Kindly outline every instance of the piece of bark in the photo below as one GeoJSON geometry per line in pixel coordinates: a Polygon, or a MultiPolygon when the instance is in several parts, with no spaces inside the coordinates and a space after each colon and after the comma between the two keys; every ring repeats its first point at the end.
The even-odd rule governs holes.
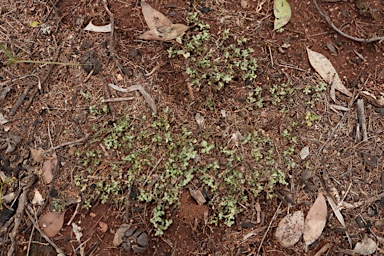
{"type": "Polygon", "coordinates": [[[366,120],[364,110],[364,100],[362,99],[358,99],[357,102],[357,114],[358,124],[361,129],[362,135],[363,142],[364,141],[368,141],[367,131],[366,124],[366,120]]]}

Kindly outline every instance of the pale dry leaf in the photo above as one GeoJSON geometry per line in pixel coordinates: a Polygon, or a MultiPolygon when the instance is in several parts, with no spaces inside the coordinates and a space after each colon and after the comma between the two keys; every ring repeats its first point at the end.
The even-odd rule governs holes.
{"type": "Polygon", "coordinates": [[[1,112],[0,115],[0,125],[3,125],[7,123],[8,121],[1,112]]]}
{"type": "Polygon", "coordinates": [[[150,106],[151,108],[153,113],[156,114],[157,112],[157,108],[155,102],[152,98],[145,90],[141,85],[137,84],[131,86],[126,90],[130,91],[134,91],[138,90],[142,95],[146,101],[150,106]]]}
{"type": "Polygon", "coordinates": [[[112,27],[111,24],[99,26],[94,25],[91,20],[88,25],[83,29],[86,31],[97,32],[104,33],[108,33],[112,31],[112,27]]]}
{"type": "Polygon", "coordinates": [[[199,205],[203,205],[206,201],[205,197],[204,196],[200,190],[193,188],[189,188],[190,193],[193,198],[195,199],[198,204],[199,205]]]}
{"type": "Polygon", "coordinates": [[[53,178],[53,170],[56,166],[58,163],[58,161],[56,153],[53,153],[51,158],[44,161],[42,169],[43,179],[46,184],[50,184],[52,182],[53,178]]]}
{"type": "Polygon", "coordinates": [[[365,97],[369,102],[377,107],[384,107],[384,93],[379,93],[382,95],[376,94],[378,95],[375,95],[367,91],[363,91],[362,90],[361,95],[365,97]]]}
{"type": "Polygon", "coordinates": [[[34,205],[40,205],[40,206],[44,204],[44,199],[41,194],[36,188],[34,191],[34,197],[31,203],[34,205]]]}
{"type": "Polygon", "coordinates": [[[349,235],[347,231],[345,222],[340,210],[334,201],[331,196],[326,195],[327,200],[336,216],[339,221],[345,229],[345,232],[349,243],[352,248],[352,242],[349,235]]]}
{"type": "Polygon", "coordinates": [[[302,211],[297,211],[292,214],[293,215],[288,215],[286,216],[280,221],[275,234],[277,240],[280,244],[281,246],[286,248],[295,245],[300,239],[303,233],[304,225],[304,216],[302,211]]]}
{"type": "Polygon", "coordinates": [[[377,245],[375,241],[368,237],[366,237],[360,242],[359,242],[355,245],[354,252],[361,255],[371,255],[375,253],[377,248],[377,245]]]}
{"type": "Polygon", "coordinates": [[[65,211],[63,212],[50,212],[41,216],[38,222],[40,227],[48,237],[53,237],[58,234],[62,227],[64,222],[64,219],[65,211]]]}
{"type": "Polygon", "coordinates": [[[205,120],[203,116],[199,113],[196,113],[195,118],[196,121],[200,129],[203,129],[205,126],[205,120]]]}
{"type": "Polygon", "coordinates": [[[113,241],[113,245],[117,247],[118,246],[120,246],[123,242],[124,233],[129,229],[130,229],[131,225],[129,224],[122,224],[117,230],[114,237],[113,241]]]}
{"type": "Polygon", "coordinates": [[[291,9],[289,3],[285,0],[274,0],[274,14],[275,18],[274,23],[274,30],[280,29],[281,28],[287,24],[291,18],[291,9]]]}
{"type": "Polygon", "coordinates": [[[311,207],[307,215],[304,226],[304,240],[307,246],[308,245],[309,245],[316,241],[320,236],[321,235],[326,223],[327,215],[327,207],[325,198],[322,192],[319,192],[316,200],[314,203],[311,207]]]}
{"type": "Polygon", "coordinates": [[[30,148],[30,153],[33,160],[38,163],[42,162],[44,158],[43,155],[45,151],[43,149],[39,148],[38,149],[30,148]]]}
{"type": "Polygon", "coordinates": [[[75,235],[77,241],[80,242],[81,242],[80,240],[83,235],[81,231],[82,229],[81,227],[74,223],[72,223],[72,230],[75,235]]]}
{"type": "Polygon", "coordinates": [[[146,32],[139,36],[140,39],[147,40],[148,40],[169,41],[178,38],[176,37],[181,37],[189,27],[183,24],[170,24],[172,25],[154,28],[146,32]]]}
{"type": "Polygon", "coordinates": [[[164,15],[153,8],[146,2],[145,1],[141,1],[142,12],[145,20],[150,30],[160,27],[164,26],[168,26],[172,25],[172,22],[165,16],[164,15]]]}
{"type": "Polygon", "coordinates": [[[303,160],[308,157],[309,153],[310,153],[309,148],[310,147],[306,146],[302,148],[299,155],[301,156],[299,157],[303,160]]]}
{"type": "Polygon", "coordinates": [[[307,48],[307,50],[309,61],[312,66],[315,70],[324,80],[326,82],[331,85],[331,96],[332,100],[336,101],[334,91],[335,89],[346,95],[350,97],[352,96],[352,93],[345,87],[335,69],[330,61],[323,55],[307,48]]]}
{"type": "Polygon", "coordinates": [[[16,193],[14,192],[12,192],[3,196],[2,197],[2,202],[5,203],[9,203],[15,199],[16,197],[16,193]]]}
{"type": "Polygon", "coordinates": [[[248,1],[246,0],[241,0],[241,3],[240,1],[242,8],[246,9],[248,6],[248,1]]]}

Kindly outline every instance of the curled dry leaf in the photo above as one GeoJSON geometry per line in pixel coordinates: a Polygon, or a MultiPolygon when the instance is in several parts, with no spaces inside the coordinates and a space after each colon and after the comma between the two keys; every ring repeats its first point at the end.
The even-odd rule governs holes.
{"type": "Polygon", "coordinates": [[[291,17],[291,9],[289,3],[285,0],[274,0],[274,14],[275,18],[274,23],[274,30],[280,29],[288,23],[291,17]]]}
{"type": "Polygon", "coordinates": [[[172,22],[165,16],[164,15],[153,8],[147,3],[145,1],[141,1],[142,12],[145,20],[150,30],[160,27],[173,25],[172,24],[172,22]]]}
{"type": "Polygon", "coordinates": [[[42,162],[44,158],[43,157],[44,150],[40,148],[38,149],[30,148],[30,153],[33,160],[38,163],[42,162]]]}
{"type": "Polygon", "coordinates": [[[77,241],[80,242],[81,242],[80,240],[83,235],[81,231],[82,229],[81,227],[74,223],[72,223],[72,230],[75,235],[77,241]]]}
{"type": "Polygon", "coordinates": [[[43,179],[46,184],[50,184],[52,182],[53,178],[53,170],[56,166],[58,163],[58,161],[56,153],[53,153],[51,158],[44,161],[42,169],[43,179]]]}
{"type": "Polygon", "coordinates": [[[206,201],[205,197],[204,196],[200,190],[193,188],[189,188],[190,193],[193,198],[195,199],[198,204],[199,205],[203,205],[206,201]]]}
{"type": "Polygon", "coordinates": [[[361,255],[369,255],[374,254],[377,248],[377,245],[375,241],[368,237],[366,237],[360,242],[359,242],[355,245],[354,252],[361,255]]]}
{"type": "Polygon", "coordinates": [[[183,24],[170,24],[172,25],[154,28],[146,32],[139,36],[140,39],[146,40],[150,40],[169,41],[175,39],[182,36],[189,27],[183,24]]]}
{"type": "Polygon", "coordinates": [[[122,224],[118,229],[115,234],[113,241],[113,245],[117,247],[118,246],[119,246],[123,243],[123,239],[125,232],[129,230],[131,227],[131,225],[129,224],[122,224]]]}
{"type": "Polygon", "coordinates": [[[361,95],[366,98],[369,102],[370,103],[378,107],[384,107],[384,93],[382,92],[379,94],[375,95],[367,91],[363,91],[362,90],[361,95]]]}
{"type": "Polygon", "coordinates": [[[62,227],[64,222],[64,219],[65,211],[61,212],[50,212],[41,216],[38,222],[40,227],[48,237],[53,237],[58,234],[62,227]]]}
{"type": "Polygon", "coordinates": [[[326,223],[327,213],[327,207],[325,198],[322,192],[318,192],[318,197],[314,203],[311,207],[307,215],[304,226],[304,240],[307,246],[308,245],[309,245],[316,241],[319,237],[321,235],[326,223]]]}
{"type": "Polygon", "coordinates": [[[275,234],[276,238],[281,245],[282,246],[286,248],[295,245],[300,239],[303,233],[304,223],[304,216],[302,212],[303,211],[297,211],[292,214],[293,215],[288,215],[286,216],[280,221],[275,234]]]}
{"type": "Polygon", "coordinates": [[[84,30],[94,32],[108,33],[112,31],[112,27],[111,24],[101,26],[97,26],[92,23],[92,21],[90,21],[88,25],[84,28],[84,30]]]}
{"type": "Polygon", "coordinates": [[[335,96],[335,89],[346,95],[350,97],[352,96],[352,94],[343,84],[340,78],[332,64],[325,56],[321,54],[311,50],[307,48],[308,57],[311,65],[316,71],[324,80],[326,82],[331,85],[331,90],[330,94],[333,101],[336,101],[335,96]]]}
{"type": "Polygon", "coordinates": [[[31,203],[34,205],[36,205],[36,204],[41,206],[42,205],[44,204],[44,199],[41,194],[36,188],[34,191],[34,197],[31,203]]]}

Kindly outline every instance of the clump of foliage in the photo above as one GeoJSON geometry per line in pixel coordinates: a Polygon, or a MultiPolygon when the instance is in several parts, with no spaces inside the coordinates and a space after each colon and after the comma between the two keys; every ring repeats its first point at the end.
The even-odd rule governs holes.
{"type": "Polygon", "coordinates": [[[184,45],[179,47],[172,47],[168,49],[169,58],[175,58],[181,55],[186,61],[186,72],[190,78],[192,85],[199,86],[202,84],[207,84],[217,89],[221,89],[225,85],[230,83],[235,80],[252,80],[256,78],[257,60],[251,54],[255,51],[250,47],[246,47],[247,39],[243,37],[237,38],[231,34],[230,29],[226,29],[214,38],[211,33],[209,24],[205,23],[198,19],[198,15],[195,11],[194,13],[189,13],[188,20],[189,25],[194,25],[195,29],[186,39],[184,45]]]}
{"type": "Polygon", "coordinates": [[[208,204],[214,210],[210,216],[210,222],[216,224],[222,222],[229,226],[234,224],[236,214],[243,210],[242,206],[262,192],[270,196],[276,184],[286,184],[284,170],[291,168],[294,164],[291,158],[295,142],[289,132],[285,135],[288,141],[283,158],[288,161],[279,161],[278,151],[275,147],[271,138],[263,130],[253,131],[237,137],[235,145],[225,143],[221,145],[214,142],[211,136],[201,136],[194,134],[181,124],[175,124],[170,121],[170,109],[166,109],[157,116],[144,116],[133,119],[127,115],[111,125],[107,123],[99,124],[94,127],[94,134],[87,149],[78,153],[79,158],[83,160],[84,172],[74,177],[76,184],[86,196],[84,205],[90,208],[97,197],[103,203],[112,202],[119,204],[124,203],[130,190],[134,190],[136,195],[134,200],[152,205],[151,222],[158,236],[173,223],[170,214],[179,204],[179,194],[191,182],[206,190],[209,195],[208,204]],[[115,155],[112,160],[105,156],[105,151],[115,155]],[[103,145],[95,148],[94,145],[103,145]]]}

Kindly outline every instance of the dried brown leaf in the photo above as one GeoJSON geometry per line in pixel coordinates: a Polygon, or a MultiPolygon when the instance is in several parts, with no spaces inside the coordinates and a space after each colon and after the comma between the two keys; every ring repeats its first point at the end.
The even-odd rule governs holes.
{"type": "Polygon", "coordinates": [[[150,30],[146,32],[139,36],[140,39],[146,40],[150,40],[169,41],[175,39],[178,37],[182,36],[189,27],[183,24],[172,24],[168,26],[157,27],[150,30]]]}
{"type": "Polygon", "coordinates": [[[191,195],[196,201],[199,205],[203,205],[206,201],[206,200],[204,196],[200,190],[193,188],[189,188],[190,193],[191,195]]]}
{"type": "Polygon", "coordinates": [[[63,212],[50,212],[41,216],[38,222],[40,227],[48,237],[53,237],[58,234],[62,227],[64,222],[64,219],[65,211],[63,212]]]}
{"type": "Polygon", "coordinates": [[[343,93],[348,96],[352,97],[352,94],[343,84],[336,70],[333,66],[331,62],[323,55],[307,48],[308,57],[311,65],[316,71],[327,83],[331,85],[331,97],[335,102],[335,96],[334,91],[335,89],[343,93]]]}
{"type": "Polygon", "coordinates": [[[275,235],[278,241],[281,245],[282,246],[286,248],[295,245],[300,239],[303,233],[304,223],[304,216],[302,212],[303,211],[297,211],[292,214],[293,215],[288,215],[283,218],[279,223],[278,227],[277,227],[275,235]]]}
{"type": "Polygon", "coordinates": [[[108,224],[104,222],[101,221],[98,223],[100,228],[103,233],[107,232],[109,227],[108,228],[108,224]]]}
{"type": "Polygon", "coordinates": [[[322,192],[318,192],[318,197],[310,209],[307,215],[304,226],[304,240],[307,246],[308,245],[309,245],[316,241],[319,237],[321,235],[326,223],[327,213],[327,207],[325,198],[322,192]]]}
{"type": "Polygon", "coordinates": [[[30,153],[33,160],[38,163],[42,162],[43,158],[44,158],[43,156],[44,150],[40,148],[38,149],[30,148],[30,153]]]}
{"type": "Polygon", "coordinates": [[[145,1],[141,1],[142,12],[145,20],[150,30],[160,27],[173,25],[172,24],[172,22],[165,16],[164,15],[153,8],[147,3],[145,1]]]}
{"type": "Polygon", "coordinates": [[[53,178],[53,170],[56,166],[58,163],[58,161],[56,153],[53,153],[51,158],[44,161],[42,169],[43,179],[46,184],[50,184],[52,182],[53,178]]]}

